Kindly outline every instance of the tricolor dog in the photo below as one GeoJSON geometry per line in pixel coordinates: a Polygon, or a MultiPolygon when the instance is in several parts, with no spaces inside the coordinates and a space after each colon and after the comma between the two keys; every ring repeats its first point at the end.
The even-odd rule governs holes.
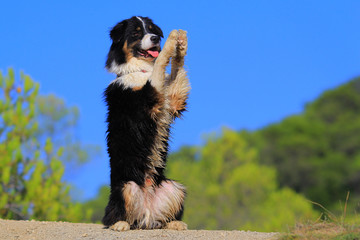
{"type": "Polygon", "coordinates": [[[122,231],[130,229],[151,229],[164,228],[182,230],[187,229],[187,225],[181,221],[184,209],[185,187],[179,183],[166,178],[164,174],[168,152],[168,142],[171,124],[185,109],[190,88],[184,67],[184,59],[187,49],[187,39],[186,32],[182,30],[172,30],[161,52],[160,41],[163,36],[162,30],[147,17],[133,17],[116,24],[110,32],[112,42],[106,63],[107,71],[117,74],[117,78],[110,83],[104,93],[106,103],[108,108],[107,121],[108,125],[107,134],[107,148],[110,159],[111,175],[111,192],[102,222],[106,226],[113,230],[122,231]],[[165,73],[165,69],[171,60],[171,75],[165,73]]]}

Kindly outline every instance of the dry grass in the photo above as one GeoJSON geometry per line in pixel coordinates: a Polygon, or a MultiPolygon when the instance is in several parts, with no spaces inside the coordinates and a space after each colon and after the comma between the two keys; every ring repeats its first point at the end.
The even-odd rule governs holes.
{"type": "Polygon", "coordinates": [[[360,226],[342,226],[338,224],[329,222],[320,222],[322,223],[304,224],[299,224],[289,233],[284,234],[280,236],[281,240],[326,240],[332,239],[353,240],[360,240],[360,226]]]}
{"type": "Polygon", "coordinates": [[[278,239],[285,240],[360,240],[360,224],[350,224],[345,221],[347,210],[347,205],[349,198],[349,192],[346,198],[345,204],[342,215],[340,218],[336,216],[320,204],[319,203],[311,202],[315,205],[319,206],[324,212],[320,216],[314,223],[298,224],[292,229],[287,233],[281,235],[278,239]]]}

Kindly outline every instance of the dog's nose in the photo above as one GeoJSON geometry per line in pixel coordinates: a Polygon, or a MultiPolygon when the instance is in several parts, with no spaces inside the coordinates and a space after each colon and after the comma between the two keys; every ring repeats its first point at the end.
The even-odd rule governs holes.
{"type": "Polygon", "coordinates": [[[155,44],[159,43],[160,39],[160,37],[156,35],[155,36],[151,36],[150,40],[155,44]]]}

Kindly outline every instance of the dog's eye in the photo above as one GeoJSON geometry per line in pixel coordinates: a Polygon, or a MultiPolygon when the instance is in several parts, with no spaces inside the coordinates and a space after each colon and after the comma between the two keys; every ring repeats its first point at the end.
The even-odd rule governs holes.
{"type": "Polygon", "coordinates": [[[153,28],[152,25],[149,25],[149,29],[151,30],[153,28]]]}
{"type": "Polygon", "coordinates": [[[137,27],[135,30],[135,31],[132,32],[132,36],[135,37],[140,37],[142,33],[141,32],[141,27],[137,27]]]}
{"type": "Polygon", "coordinates": [[[132,34],[133,37],[140,37],[141,36],[141,32],[137,31],[134,31],[132,34]]]}

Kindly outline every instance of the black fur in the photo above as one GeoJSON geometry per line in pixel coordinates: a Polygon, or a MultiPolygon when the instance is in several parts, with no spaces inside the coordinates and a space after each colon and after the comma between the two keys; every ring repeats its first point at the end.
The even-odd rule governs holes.
{"type": "MultiPolygon", "coordinates": [[[[148,82],[140,91],[134,91],[131,89],[125,89],[117,83],[113,83],[109,85],[105,92],[105,97],[108,107],[108,115],[107,120],[108,124],[107,137],[108,153],[110,158],[111,176],[111,192],[109,204],[106,209],[105,216],[103,220],[104,225],[109,226],[120,220],[126,221],[125,215],[124,200],[121,192],[125,183],[129,181],[133,181],[140,186],[144,186],[145,174],[149,169],[149,161],[150,150],[154,141],[154,138],[157,133],[157,124],[149,115],[150,111],[158,101],[156,91],[148,82]]],[[[157,185],[166,178],[163,174],[163,169],[157,168],[159,174],[154,177],[157,185]]],[[[165,162],[167,152],[163,152],[163,158],[165,162]]]]}

